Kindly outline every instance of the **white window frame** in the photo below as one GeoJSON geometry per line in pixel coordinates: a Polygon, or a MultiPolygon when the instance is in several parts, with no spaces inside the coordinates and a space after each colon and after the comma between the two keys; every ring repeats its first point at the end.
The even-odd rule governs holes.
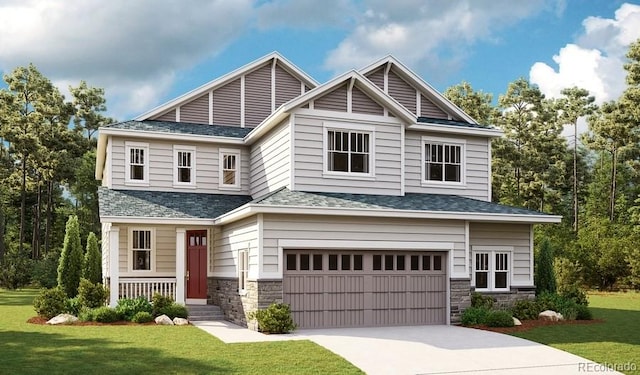
{"type": "Polygon", "coordinates": [[[237,149],[219,149],[219,188],[222,190],[241,190],[241,151],[237,149]],[[224,184],[224,156],[229,155],[235,156],[236,161],[235,166],[235,179],[234,184],[224,184]]]}
{"type": "Polygon", "coordinates": [[[155,272],[156,266],[156,239],[155,228],[149,227],[130,227],[128,231],[128,271],[134,273],[150,273],[155,272]],[[138,270],[134,269],[134,259],[133,252],[139,250],[133,248],[133,231],[150,231],[150,244],[151,248],[149,249],[150,253],[150,270],[138,270]]]}
{"type": "Polygon", "coordinates": [[[196,188],[196,146],[174,145],[173,148],[173,183],[175,187],[196,188]],[[184,153],[182,152],[187,152],[191,154],[190,160],[191,164],[189,168],[191,169],[190,178],[191,176],[190,182],[183,182],[179,181],[179,153],[184,153]]]}
{"type": "Polygon", "coordinates": [[[472,284],[477,292],[501,292],[510,291],[513,277],[513,254],[514,252],[513,247],[505,246],[473,246],[472,251],[472,284]],[[476,261],[476,254],[488,254],[488,267],[487,288],[478,288],[476,285],[476,270],[477,266],[476,261]],[[508,258],[506,264],[508,268],[505,288],[495,288],[495,276],[496,272],[503,272],[503,270],[496,270],[496,254],[506,254],[508,258]]]}
{"type": "MultiPolygon", "coordinates": [[[[422,186],[435,186],[466,187],[466,140],[462,139],[449,138],[439,137],[423,136],[421,140],[421,182],[422,186]],[[460,147],[460,156],[461,160],[460,165],[460,181],[444,181],[428,180],[427,176],[426,160],[425,145],[427,144],[432,144],[447,146],[455,146],[460,147]]],[[[443,168],[443,180],[445,172],[443,168]]]]}
{"type": "Polygon", "coordinates": [[[149,168],[150,162],[149,147],[149,143],[135,142],[130,142],[128,140],[125,144],[125,185],[130,185],[149,186],[149,168]],[[137,180],[131,179],[131,149],[140,149],[144,151],[144,159],[142,164],[143,168],[143,180],[137,180]]]}
{"type": "MultiPolygon", "coordinates": [[[[376,152],[375,143],[376,135],[374,126],[357,124],[335,123],[323,123],[323,151],[322,155],[323,159],[323,176],[330,178],[359,179],[373,180],[375,177],[375,160],[376,152]],[[329,131],[345,132],[352,133],[354,132],[368,134],[369,136],[369,159],[368,161],[369,169],[368,173],[356,172],[331,171],[329,168],[328,158],[329,152],[329,137],[328,135],[329,131]]],[[[349,164],[351,158],[349,157],[349,164]]]]}
{"type": "Polygon", "coordinates": [[[238,250],[238,293],[241,295],[246,295],[247,291],[247,283],[249,271],[249,256],[250,248],[248,245],[246,249],[238,250]]]}

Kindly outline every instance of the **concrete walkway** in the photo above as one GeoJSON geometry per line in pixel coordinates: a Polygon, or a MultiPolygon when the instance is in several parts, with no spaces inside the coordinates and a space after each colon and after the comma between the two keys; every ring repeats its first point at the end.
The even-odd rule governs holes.
{"type": "Polygon", "coordinates": [[[310,340],[341,356],[368,374],[585,374],[599,372],[610,374],[618,374],[581,357],[547,346],[511,336],[475,329],[452,326],[420,326],[302,330],[286,335],[265,335],[235,325],[229,322],[215,321],[217,322],[193,322],[194,325],[210,333],[226,343],[295,340],[310,340]]]}

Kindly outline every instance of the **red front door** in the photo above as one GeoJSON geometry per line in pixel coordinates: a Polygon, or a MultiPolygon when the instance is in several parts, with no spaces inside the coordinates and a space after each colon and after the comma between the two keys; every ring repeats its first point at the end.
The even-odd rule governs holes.
{"type": "Polygon", "coordinates": [[[200,299],[207,298],[207,230],[198,230],[196,231],[187,231],[186,235],[187,239],[187,298],[200,299]]]}

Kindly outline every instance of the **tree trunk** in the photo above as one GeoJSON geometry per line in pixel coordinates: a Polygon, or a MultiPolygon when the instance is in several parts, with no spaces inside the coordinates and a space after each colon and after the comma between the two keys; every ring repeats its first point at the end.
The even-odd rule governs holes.
{"type": "Polygon", "coordinates": [[[45,236],[44,242],[45,248],[45,254],[50,251],[50,241],[52,221],[52,212],[53,196],[52,198],[53,192],[53,182],[48,180],[47,185],[47,206],[46,213],[45,236]]]}
{"type": "Polygon", "coordinates": [[[610,196],[610,203],[609,201],[610,207],[609,206],[610,213],[610,221],[613,222],[615,218],[615,212],[616,190],[616,186],[617,164],[617,150],[615,147],[612,152],[612,164],[611,173],[610,196]]]}
{"type": "Polygon", "coordinates": [[[25,238],[26,210],[26,178],[27,170],[26,172],[27,159],[27,155],[23,153],[22,158],[21,167],[22,171],[21,192],[21,199],[20,218],[19,241],[19,250],[21,254],[24,249],[23,245],[25,238]]]}
{"type": "Polygon", "coordinates": [[[578,233],[579,226],[578,209],[579,211],[578,202],[578,188],[577,165],[577,119],[574,123],[574,139],[573,162],[573,227],[574,233],[578,233]]]}
{"type": "Polygon", "coordinates": [[[41,216],[42,190],[39,176],[37,186],[37,202],[33,209],[33,215],[32,238],[32,259],[40,259],[40,238],[41,216]]]}
{"type": "Polygon", "coordinates": [[[6,252],[5,247],[5,216],[4,205],[0,203],[0,262],[2,262],[5,252],[6,252]]]}

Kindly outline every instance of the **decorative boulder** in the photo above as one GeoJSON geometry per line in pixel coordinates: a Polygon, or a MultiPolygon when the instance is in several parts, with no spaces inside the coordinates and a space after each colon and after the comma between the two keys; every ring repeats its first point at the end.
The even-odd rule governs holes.
{"type": "Polygon", "coordinates": [[[522,324],[520,320],[514,317],[513,318],[514,326],[521,326],[522,324]]]}
{"type": "Polygon", "coordinates": [[[539,318],[540,320],[551,321],[555,322],[556,321],[563,320],[563,319],[562,315],[554,311],[550,310],[545,310],[547,311],[544,311],[539,314],[539,318]]]}
{"type": "Polygon", "coordinates": [[[54,325],[63,324],[70,324],[78,321],[78,318],[72,315],[68,314],[60,314],[46,322],[46,324],[54,325]]]}
{"type": "Polygon", "coordinates": [[[189,321],[186,319],[177,317],[173,319],[173,324],[177,326],[189,325],[189,321]]]}
{"type": "Polygon", "coordinates": [[[161,325],[174,325],[173,321],[166,315],[161,315],[155,318],[155,323],[161,325]]]}

